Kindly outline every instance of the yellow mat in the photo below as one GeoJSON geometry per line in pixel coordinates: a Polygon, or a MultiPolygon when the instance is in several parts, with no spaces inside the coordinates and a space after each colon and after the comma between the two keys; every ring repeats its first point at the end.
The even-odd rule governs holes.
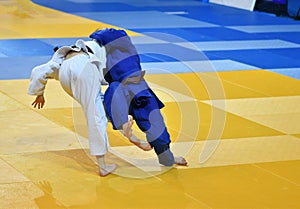
{"type": "MultiPolygon", "coordinates": [[[[0,5],[0,15],[1,23],[0,27],[1,31],[0,35],[0,39],[27,38],[61,38],[82,37],[86,37],[98,28],[105,28],[112,27],[122,29],[122,28],[84,18],[37,5],[28,0],[4,0],[0,5]]],[[[128,35],[140,35],[140,34],[127,30],[128,35]]]]}
{"type": "MultiPolygon", "coordinates": [[[[111,124],[107,127],[111,148],[106,160],[110,163],[117,163],[119,166],[115,173],[104,178],[99,177],[94,157],[89,155],[86,123],[79,105],[64,92],[57,81],[49,81],[45,92],[46,104],[44,109],[38,111],[30,106],[35,97],[27,95],[29,80],[0,80],[0,208],[29,208],[52,209],[59,208],[82,209],[105,208],[146,208],[152,209],[181,208],[300,208],[300,144],[299,108],[300,96],[300,81],[264,70],[228,72],[146,75],[146,79],[157,94],[166,105],[162,112],[172,139],[172,149],[176,155],[184,155],[190,163],[188,167],[167,168],[159,166],[154,151],[144,152],[128,142],[119,132],[112,130],[111,124]]],[[[0,5],[0,39],[85,37],[98,27],[112,27],[110,25],[39,6],[28,0],[3,0],[0,5]]],[[[146,137],[134,125],[134,131],[141,139],[146,137]]],[[[130,31],[126,31],[131,35],[141,35],[130,31]]]]}
{"type": "MultiPolygon", "coordinates": [[[[108,156],[108,162],[118,163],[119,167],[114,175],[104,178],[97,177],[97,167],[93,158],[89,155],[87,141],[87,130],[80,107],[63,91],[57,81],[49,81],[46,92],[46,105],[44,110],[34,110],[30,105],[34,97],[26,95],[29,80],[0,81],[1,93],[1,117],[0,166],[3,171],[0,177],[2,191],[6,194],[1,200],[1,205],[5,208],[15,207],[48,208],[95,208],[100,204],[107,208],[130,207],[134,204],[138,208],[212,208],[238,208],[263,206],[273,208],[297,208],[298,204],[300,183],[299,178],[300,147],[299,142],[299,126],[292,120],[297,120],[299,102],[298,89],[284,92],[273,90],[277,86],[251,85],[242,75],[256,77],[263,76],[274,79],[274,83],[280,80],[290,87],[299,84],[299,81],[263,71],[252,71],[250,72],[228,72],[218,74],[221,83],[232,82],[224,90],[225,98],[191,97],[195,94],[204,95],[207,89],[194,89],[196,83],[185,81],[187,77],[208,76],[204,74],[195,75],[177,74],[177,79],[183,80],[182,85],[194,91],[191,92],[174,87],[171,78],[169,82],[160,83],[160,78],[168,82],[169,75],[147,75],[150,84],[166,106],[162,111],[172,138],[172,149],[176,155],[185,155],[189,163],[189,167],[185,168],[176,167],[172,169],[166,169],[159,166],[154,151],[144,152],[133,146],[109,125],[108,131],[111,144],[111,152],[108,156]],[[160,198],[160,204],[148,203],[146,196],[152,198],[160,198]],[[251,92],[252,98],[245,98],[242,94],[241,88],[251,92]],[[238,74],[240,81],[233,81],[238,74]],[[17,199],[21,191],[22,198],[17,199]],[[212,120],[213,115],[217,120],[212,120]]],[[[135,132],[143,136],[135,126],[135,132]]]]}

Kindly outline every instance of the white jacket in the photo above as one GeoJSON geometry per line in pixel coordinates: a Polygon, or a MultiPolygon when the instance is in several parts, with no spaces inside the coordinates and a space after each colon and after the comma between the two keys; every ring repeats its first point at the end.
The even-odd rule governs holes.
{"type": "Polygon", "coordinates": [[[88,54],[90,58],[90,62],[96,64],[100,74],[100,84],[107,84],[104,78],[103,73],[103,69],[106,65],[106,53],[104,47],[100,47],[97,43],[93,41],[89,41],[85,42],[82,40],[77,40],[74,47],[68,46],[64,46],[60,48],[55,52],[50,61],[44,64],[36,66],[32,69],[28,91],[28,95],[43,95],[48,79],[54,79],[59,80],[59,70],[61,65],[64,60],[66,55],[71,51],[76,51],[78,52],[82,50],[88,54]],[[87,45],[96,53],[93,54],[88,52],[87,45]]]}

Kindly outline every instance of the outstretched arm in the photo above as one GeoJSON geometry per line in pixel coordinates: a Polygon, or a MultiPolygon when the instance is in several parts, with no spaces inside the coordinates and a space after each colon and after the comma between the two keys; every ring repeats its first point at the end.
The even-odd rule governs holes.
{"type": "Polygon", "coordinates": [[[45,100],[43,94],[41,95],[36,96],[36,98],[32,104],[35,109],[37,107],[39,109],[43,108],[44,104],[45,104],[45,100]]]}

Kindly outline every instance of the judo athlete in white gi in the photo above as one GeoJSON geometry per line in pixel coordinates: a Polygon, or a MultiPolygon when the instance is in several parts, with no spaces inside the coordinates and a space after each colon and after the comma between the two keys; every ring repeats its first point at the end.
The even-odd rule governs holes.
{"type": "Polygon", "coordinates": [[[51,60],[45,64],[37,66],[32,70],[28,94],[31,95],[36,95],[36,100],[31,104],[36,108],[43,108],[45,100],[43,95],[48,79],[54,79],[59,80],[62,87],[65,91],[78,102],[80,103],[85,115],[87,122],[90,153],[91,155],[95,156],[99,167],[100,176],[106,176],[115,170],[117,166],[114,164],[106,164],[104,157],[107,152],[109,145],[108,138],[106,130],[107,126],[107,118],[101,98],[101,84],[106,83],[103,76],[102,68],[105,64],[105,50],[100,47],[95,41],[89,41],[78,40],[74,46],[64,46],[59,48],[54,54],[51,60]]]}
{"type": "Polygon", "coordinates": [[[98,42],[101,46],[105,47],[107,60],[106,65],[105,80],[110,84],[104,95],[104,102],[106,107],[106,111],[113,125],[113,129],[123,129],[127,137],[133,142],[131,133],[126,132],[132,125],[132,121],[128,119],[128,115],[132,115],[138,126],[146,135],[147,140],[147,144],[142,145],[138,142],[134,144],[147,151],[153,147],[158,157],[159,163],[165,166],[171,166],[174,164],[183,165],[187,165],[186,160],[182,157],[174,157],[169,146],[171,140],[162,116],[160,110],[164,105],[158,98],[148,85],[144,79],[145,72],[141,69],[139,56],[135,47],[132,43],[129,37],[124,30],[117,30],[109,27],[109,29],[97,30],[89,36],[98,42]]]}

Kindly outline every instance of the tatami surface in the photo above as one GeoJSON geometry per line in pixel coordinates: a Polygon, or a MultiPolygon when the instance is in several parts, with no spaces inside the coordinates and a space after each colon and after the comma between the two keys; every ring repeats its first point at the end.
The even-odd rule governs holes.
{"type": "MultiPolygon", "coordinates": [[[[173,1],[155,0],[148,1],[130,0],[125,1],[111,0],[57,0],[53,1],[39,0],[5,0],[0,2],[0,128],[0,209],[55,208],[93,209],[98,208],[147,208],[151,209],[188,208],[300,208],[300,21],[258,12],[251,12],[194,0],[177,0],[173,1]],[[106,161],[120,165],[115,173],[104,178],[98,176],[94,159],[89,154],[85,121],[79,105],[64,92],[57,81],[51,79],[47,84],[45,109],[37,110],[30,107],[34,97],[27,95],[31,68],[49,60],[53,47],[72,43],[80,38],[85,40],[96,28],[113,27],[126,29],[140,53],[143,68],[147,71],[146,79],[157,94],[166,105],[162,112],[172,138],[172,149],[176,155],[184,155],[189,163],[188,167],[165,168],[158,165],[154,152],[144,152],[133,146],[117,131],[113,131],[109,123],[108,131],[111,148],[106,161]]],[[[141,138],[146,138],[135,126],[134,132],[141,138]]]]}

